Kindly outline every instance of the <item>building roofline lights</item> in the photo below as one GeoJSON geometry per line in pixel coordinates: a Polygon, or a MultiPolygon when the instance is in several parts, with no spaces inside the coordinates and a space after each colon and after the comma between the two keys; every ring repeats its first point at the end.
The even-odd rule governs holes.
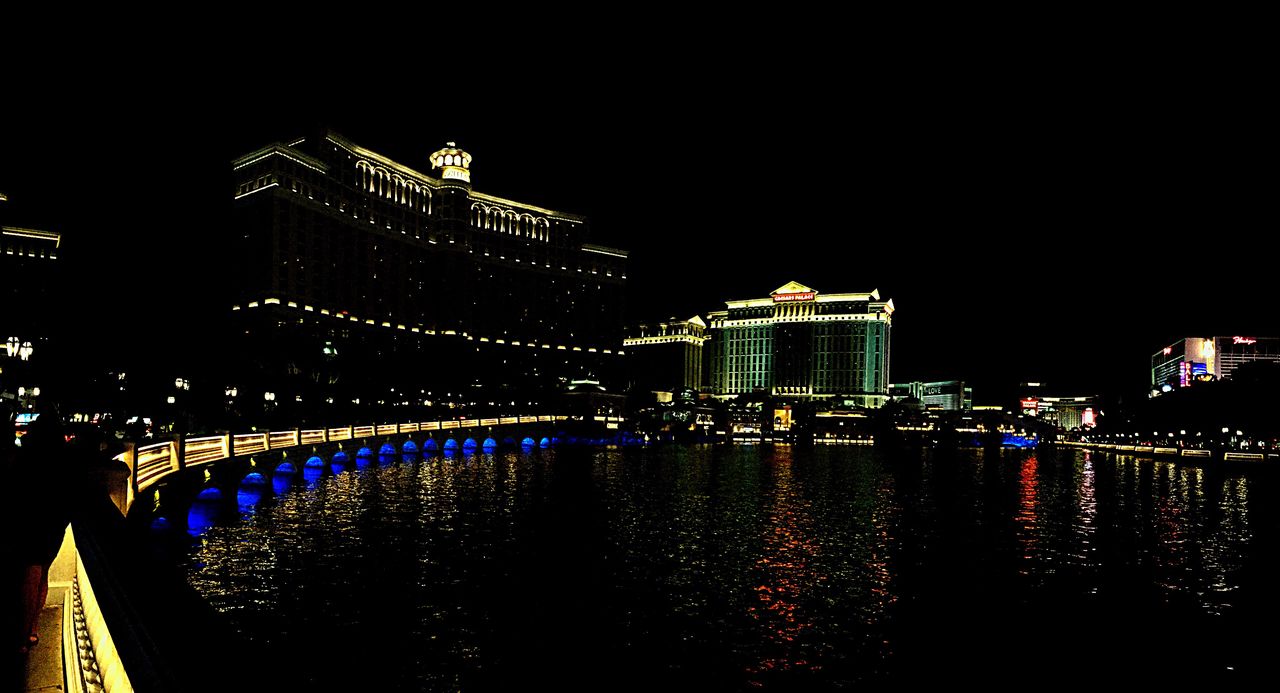
{"type": "Polygon", "coordinates": [[[327,173],[329,167],[326,163],[281,143],[273,143],[251,153],[240,157],[232,161],[232,170],[237,170],[258,162],[273,156],[281,156],[321,173],[327,173]]]}
{"type": "Polygon", "coordinates": [[[587,222],[587,217],[570,213],[548,209],[492,195],[472,191],[469,198],[507,205],[525,210],[539,213],[556,219],[580,223],[587,222]]]}
{"type": "Polygon", "coordinates": [[[583,251],[623,258],[629,257],[629,251],[618,249],[603,246],[588,244],[584,244],[580,247],[583,251]]]}
{"type": "Polygon", "coordinates": [[[5,226],[1,227],[3,235],[5,235],[50,241],[54,241],[56,248],[60,247],[61,234],[56,232],[52,232],[26,228],[5,226]]]}
{"type": "MultiPolygon", "coordinates": [[[[434,188],[443,185],[443,180],[423,173],[356,144],[336,132],[330,131],[325,135],[327,140],[345,149],[351,153],[375,161],[406,175],[418,178],[419,182],[434,188]]],[[[492,195],[472,191],[468,198],[507,205],[528,211],[540,213],[557,219],[579,223],[585,223],[588,219],[584,216],[544,208],[492,195]]]]}

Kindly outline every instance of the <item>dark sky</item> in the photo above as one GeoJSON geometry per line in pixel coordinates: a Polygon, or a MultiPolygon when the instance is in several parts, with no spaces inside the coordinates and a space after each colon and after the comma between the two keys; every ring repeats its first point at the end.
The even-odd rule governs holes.
{"type": "Polygon", "coordinates": [[[1007,394],[1019,380],[1045,380],[1064,394],[1092,392],[1142,393],[1151,352],[1181,335],[1280,334],[1275,252],[1262,250],[1276,231],[1272,212],[1275,113],[1257,72],[1229,60],[1173,59],[1157,54],[1096,55],[1083,48],[1054,57],[990,54],[978,58],[938,55],[914,61],[902,54],[850,57],[828,65],[763,58],[669,64],[605,62],[601,79],[585,54],[571,67],[517,70],[487,81],[484,74],[409,88],[383,77],[374,84],[355,74],[293,76],[276,60],[264,67],[271,79],[249,79],[244,65],[174,79],[161,73],[90,66],[74,75],[16,71],[6,85],[7,101],[22,108],[1,107],[0,190],[10,194],[0,220],[63,231],[67,273],[89,305],[61,308],[88,317],[87,327],[105,332],[123,296],[134,321],[187,312],[200,283],[218,280],[215,263],[235,260],[204,252],[229,234],[229,160],[320,124],[407,165],[427,171],[426,155],[451,139],[472,153],[475,189],[591,217],[595,241],[631,250],[629,319],[684,316],[721,307],[726,299],[763,296],[791,279],[825,292],[878,290],[896,303],[892,380],[960,378],[974,382],[979,403],[1007,394]]]}

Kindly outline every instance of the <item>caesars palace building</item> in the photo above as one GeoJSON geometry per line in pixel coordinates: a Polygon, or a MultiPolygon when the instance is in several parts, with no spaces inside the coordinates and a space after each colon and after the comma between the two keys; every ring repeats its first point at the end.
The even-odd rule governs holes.
{"type": "Polygon", "coordinates": [[[799,399],[819,398],[840,399],[857,406],[878,407],[888,399],[889,384],[890,327],[894,308],[892,300],[882,300],[878,292],[825,294],[792,281],[762,298],[726,301],[727,309],[708,314],[709,392],[721,397],[761,392],[799,399]]]}
{"type": "Polygon", "coordinates": [[[423,160],[426,173],[373,152],[329,131],[284,143],[271,144],[233,161],[234,227],[239,244],[232,311],[258,373],[266,379],[305,375],[316,385],[345,383],[351,390],[427,386],[458,393],[470,388],[550,389],[575,379],[608,380],[620,365],[627,252],[590,243],[587,218],[476,192],[471,185],[472,156],[451,143],[423,160]]]}

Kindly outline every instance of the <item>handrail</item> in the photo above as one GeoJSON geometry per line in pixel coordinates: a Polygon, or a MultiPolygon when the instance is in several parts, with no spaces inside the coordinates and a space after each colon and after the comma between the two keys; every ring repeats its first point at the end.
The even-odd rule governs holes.
{"type": "Polygon", "coordinates": [[[177,435],[172,441],[158,443],[127,450],[114,458],[129,465],[131,473],[129,501],[130,507],[135,496],[145,491],[168,475],[189,466],[206,464],[233,457],[304,445],[313,445],[346,440],[420,432],[509,425],[523,423],[562,421],[568,417],[557,415],[524,415],[494,418],[468,419],[352,426],[323,429],[302,429],[185,438],[177,435]]]}
{"type": "MultiPolygon", "coordinates": [[[[67,532],[58,560],[70,579],[63,603],[62,646],[63,680],[68,691],[112,693],[215,693],[234,689],[240,682],[228,668],[208,666],[210,661],[236,661],[248,655],[247,646],[215,618],[211,607],[183,582],[159,579],[148,549],[134,541],[116,507],[102,496],[81,505],[67,532]]],[[[280,690],[279,682],[272,680],[258,682],[267,690],[280,690]]]]}

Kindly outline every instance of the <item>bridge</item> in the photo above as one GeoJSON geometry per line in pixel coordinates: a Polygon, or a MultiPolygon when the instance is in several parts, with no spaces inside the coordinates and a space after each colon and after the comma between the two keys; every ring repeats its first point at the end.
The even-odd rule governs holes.
{"type": "MultiPolygon", "coordinates": [[[[524,449],[550,447],[556,427],[585,418],[556,415],[514,416],[239,433],[192,437],[175,436],[170,440],[139,446],[129,442],[124,452],[114,458],[129,468],[108,490],[110,503],[103,497],[67,528],[63,546],[50,571],[50,604],[61,594],[61,666],[65,691],[116,693],[150,691],[225,690],[227,685],[244,690],[245,682],[229,682],[202,669],[201,663],[233,639],[229,634],[209,636],[218,629],[209,613],[204,613],[206,635],[176,648],[171,640],[192,641],[192,627],[173,624],[174,604],[183,604],[184,621],[208,609],[175,575],[159,576],[137,572],[139,548],[130,540],[126,520],[141,500],[152,500],[151,506],[159,506],[158,491],[172,483],[184,488],[183,479],[209,480],[217,468],[225,468],[237,485],[246,466],[253,468],[263,456],[279,450],[282,460],[270,473],[295,474],[300,468],[288,457],[289,451],[312,450],[306,468],[329,464],[317,455],[322,447],[360,446],[359,451],[333,453],[332,457],[416,454],[467,454],[493,451],[503,444],[524,449]]],[[[50,657],[52,633],[46,631],[39,655],[50,657]]]]}

